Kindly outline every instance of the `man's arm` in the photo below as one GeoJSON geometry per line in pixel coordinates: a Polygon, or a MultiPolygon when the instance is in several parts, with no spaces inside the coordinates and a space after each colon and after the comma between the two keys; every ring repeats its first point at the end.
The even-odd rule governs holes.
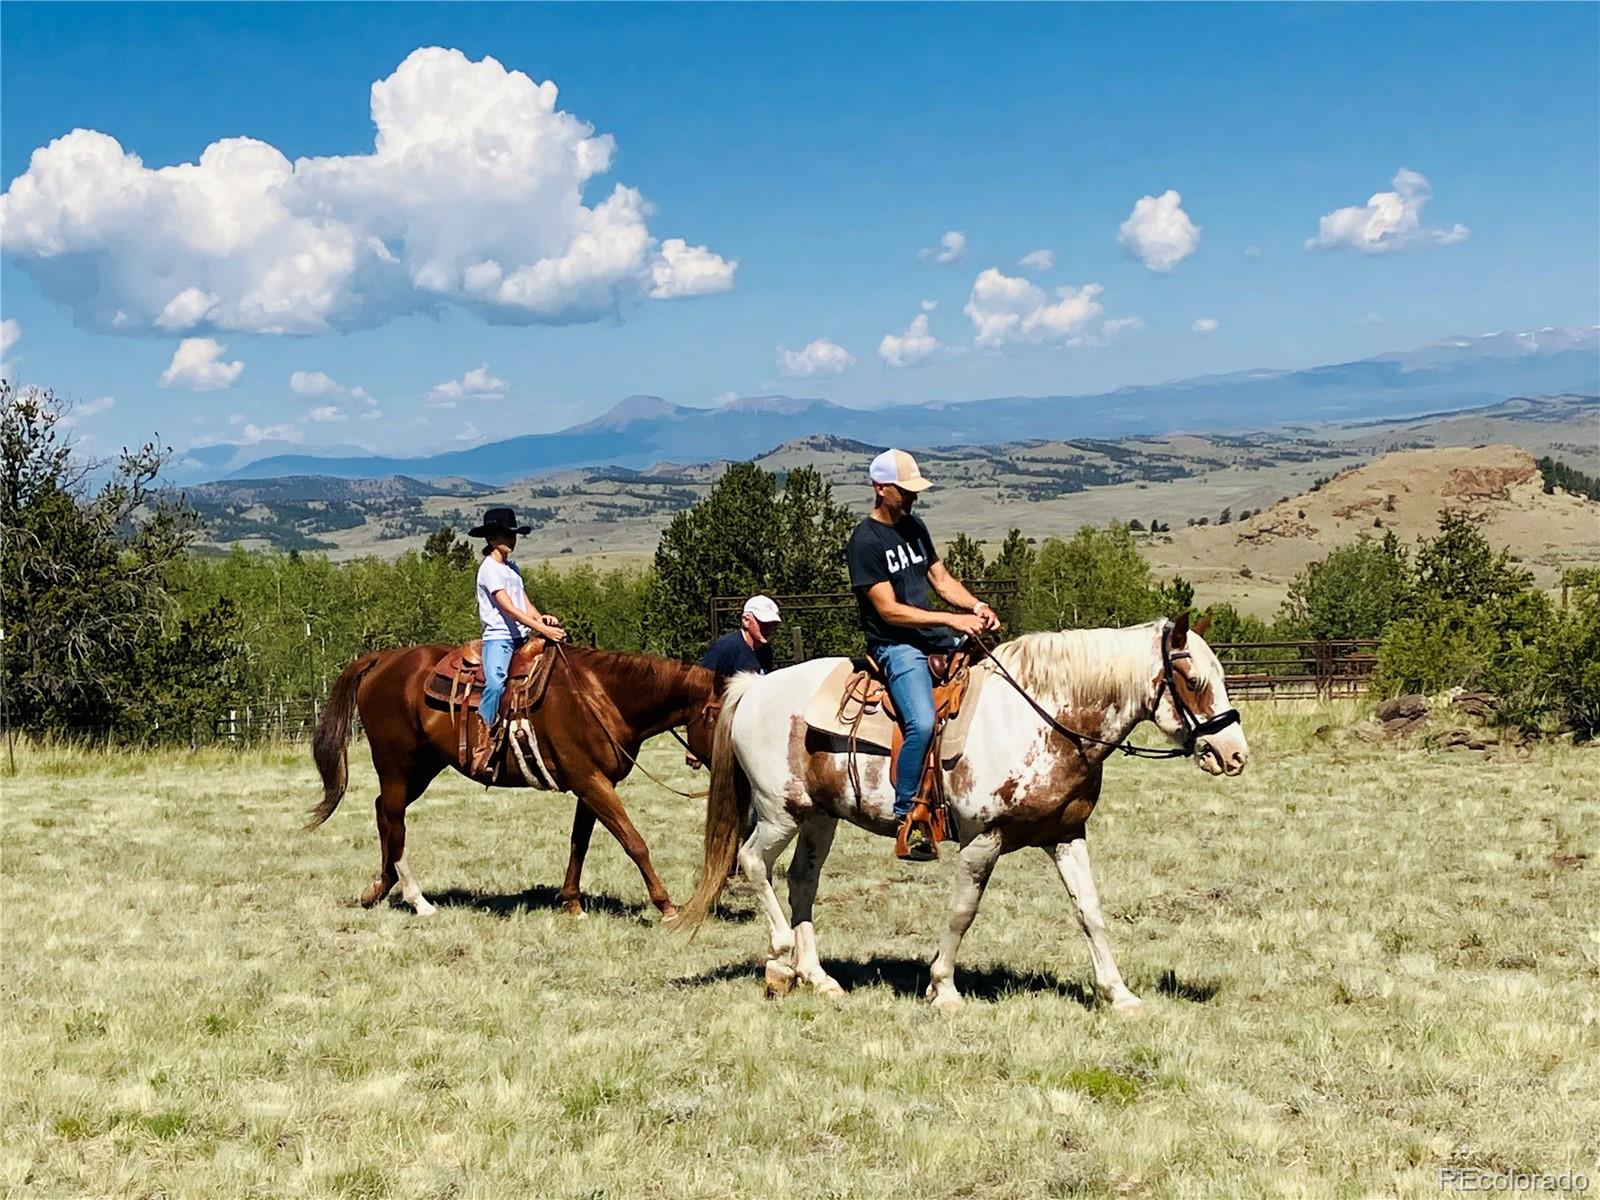
{"type": "Polygon", "coordinates": [[[982,629],[999,628],[999,620],[987,603],[978,600],[962,582],[954,577],[940,560],[932,564],[928,572],[929,581],[940,596],[948,603],[964,612],[972,613],[982,619],[982,629]]]}
{"type": "MultiPolygon", "coordinates": [[[[894,595],[892,583],[884,581],[872,585],[867,591],[868,598],[884,621],[892,625],[910,628],[950,628],[969,636],[974,636],[987,627],[981,616],[970,613],[940,613],[902,603],[894,595]]],[[[940,569],[943,564],[936,564],[934,569],[940,569]]]]}
{"type": "Polygon", "coordinates": [[[517,605],[511,598],[507,589],[499,589],[491,594],[491,599],[503,613],[528,627],[535,633],[551,641],[565,641],[566,634],[555,618],[540,613],[532,604],[517,605]]]}

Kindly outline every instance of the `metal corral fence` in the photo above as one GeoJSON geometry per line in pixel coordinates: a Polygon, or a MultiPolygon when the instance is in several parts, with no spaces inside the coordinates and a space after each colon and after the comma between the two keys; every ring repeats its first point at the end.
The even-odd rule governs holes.
{"type": "MultiPolygon", "coordinates": [[[[1227,673],[1230,698],[1264,700],[1354,697],[1368,691],[1377,662],[1377,640],[1353,639],[1320,641],[1272,641],[1213,645],[1227,673]]],[[[856,619],[856,600],[852,592],[775,595],[784,623],[774,644],[775,660],[782,665],[831,654],[859,653],[862,649],[856,619]]],[[[973,590],[1015,628],[1018,590],[1015,580],[999,580],[978,585],[973,590]]],[[[746,596],[722,596],[709,602],[708,641],[737,626],[746,596]]]]}
{"type": "Polygon", "coordinates": [[[1377,664],[1377,639],[1355,639],[1347,640],[1258,642],[1213,645],[1226,672],[1229,699],[1324,699],[1360,696],[1369,690],[1377,664]]]}
{"type": "Polygon", "coordinates": [[[212,734],[217,740],[234,741],[281,740],[294,742],[310,740],[326,703],[322,698],[294,698],[243,702],[216,715],[212,722],[212,734]]]}
{"type": "MultiPolygon", "coordinates": [[[[1227,673],[1231,700],[1326,699],[1359,696],[1369,689],[1377,660],[1377,640],[1255,642],[1213,645],[1227,673]]],[[[323,698],[287,698],[244,701],[214,716],[210,734],[219,741],[309,741],[327,703],[323,698]]],[[[843,630],[856,639],[853,596],[845,592],[848,607],[840,606],[838,593],[777,597],[788,633],[775,646],[779,662],[788,663],[828,654],[850,652],[824,644],[843,630]],[[848,617],[841,627],[840,615],[848,617]]],[[[718,598],[712,602],[713,631],[724,631],[735,626],[745,598],[718,598]]],[[[979,594],[995,606],[1014,598],[1014,591],[990,585],[979,594]]]]}

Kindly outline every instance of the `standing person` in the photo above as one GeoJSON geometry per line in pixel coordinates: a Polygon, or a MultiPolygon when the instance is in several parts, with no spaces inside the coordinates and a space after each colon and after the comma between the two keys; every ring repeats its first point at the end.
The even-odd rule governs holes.
{"type": "Polygon", "coordinates": [[[854,530],[847,547],[848,571],[869,653],[885,679],[903,729],[903,741],[897,762],[894,815],[905,829],[906,859],[925,862],[938,857],[931,830],[925,824],[909,825],[936,719],[927,654],[952,648],[952,631],[969,637],[1001,627],[998,617],[944,567],[924,522],[912,513],[918,495],[931,485],[909,453],[891,448],[872,460],[869,475],[874,494],[874,509],[854,530]],[[949,613],[931,611],[928,606],[930,588],[958,611],[949,613]]]}
{"type": "Polygon", "coordinates": [[[743,607],[739,627],[723,635],[710,645],[700,660],[700,665],[724,675],[748,671],[765,674],[773,669],[773,653],[771,641],[780,622],[779,606],[768,596],[760,594],[748,598],[743,607]]]}
{"type": "Polygon", "coordinates": [[[566,634],[557,617],[542,613],[528,601],[520,571],[509,559],[519,535],[531,533],[531,526],[517,526],[513,510],[507,506],[487,509],[482,523],[468,532],[470,537],[483,537],[486,542],[476,581],[477,608],[482,628],[482,662],[485,681],[478,710],[484,727],[484,739],[474,756],[470,771],[476,777],[486,769],[496,739],[494,728],[514,652],[532,634],[553,642],[565,641],[566,634]]]}
{"type": "MultiPolygon", "coordinates": [[[[699,665],[725,676],[742,672],[769,673],[773,668],[773,653],[771,641],[780,622],[779,606],[769,596],[759,594],[748,598],[742,609],[739,627],[721,636],[709,646],[699,661],[699,665]]],[[[685,765],[697,769],[703,764],[692,752],[685,751],[685,765]]]]}

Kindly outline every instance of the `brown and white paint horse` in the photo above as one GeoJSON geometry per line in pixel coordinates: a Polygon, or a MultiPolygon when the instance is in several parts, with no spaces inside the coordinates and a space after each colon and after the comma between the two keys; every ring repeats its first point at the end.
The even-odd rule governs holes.
{"type": "MultiPolygon", "coordinates": [[[[692,751],[709,761],[720,677],[706,669],[648,655],[561,646],[545,652],[558,654],[544,697],[530,720],[543,762],[557,788],[577,796],[566,877],[559,894],[566,911],[582,917],[581,871],[596,818],[613,834],[642,874],[651,902],[667,917],[676,912],[652,865],[648,847],[626,813],[614,786],[630,772],[644,740],[680,726],[692,751]]],[[[413,877],[406,860],[406,810],[446,766],[467,774],[450,714],[425,704],[424,685],[435,665],[453,646],[425,645],[375,652],[353,661],[338,678],[314,738],[313,751],[325,792],[307,828],[326,822],[340,803],[347,785],[347,750],[352,712],[358,709],[380,783],[375,805],[380,857],[379,873],[359,898],[364,907],[379,902],[399,883],[404,900],[422,917],[436,912],[413,877]]],[[[523,786],[510,777],[504,786],[523,786]]]]}
{"type": "MultiPolygon", "coordinates": [[[[1163,621],[1121,629],[1076,630],[1025,635],[995,649],[996,659],[1060,726],[1084,737],[1075,741],[1054,730],[1019,691],[999,676],[989,679],[980,693],[962,758],[948,775],[948,795],[956,815],[960,853],[948,923],[932,966],[927,996],[942,1010],[961,1005],[953,971],[960,942],[973,920],[993,867],[1003,853],[1036,846],[1050,856],[1074,904],[1089,945],[1098,993],[1120,1013],[1140,1007],[1113,960],[1090,864],[1085,829],[1100,794],[1104,761],[1146,719],[1176,743],[1187,744],[1200,768],[1214,776],[1237,776],[1249,759],[1246,739],[1229,706],[1222,667],[1186,615],[1174,623],[1163,621]]],[[[737,675],[728,688],[716,732],[702,872],[696,891],[679,915],[678,924],[691,927],[709,915],[735,861],[755,887],[771,927],[767,988],[780,995],[797,981],[829,996],[843,993],[819,961],[812,914],[818,879],[840,818],[887,838],[895,833],[886,757],[860,758],[861,798],[849,781],[846,757],[829,737],[808,731],[803,714],[809,698],[839,660],[821,658],[762,677],[737,675]],[[782,849],[799,836],[788,874],[791,917],[786,917],[771,885],[771,868],[782,849]],[[755,830],[739,845],[750,805],[758,816],[755,830]]]]}

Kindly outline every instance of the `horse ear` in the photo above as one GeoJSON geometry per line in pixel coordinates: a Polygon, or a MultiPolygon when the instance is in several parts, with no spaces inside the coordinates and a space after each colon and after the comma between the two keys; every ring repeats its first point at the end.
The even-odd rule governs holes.
{"type": "Polygon", "coordinates": [[[1208,611],[1195,620],[1192,625],[1193,632],[1204,638],[1208,633],[1212,623],[1212,614],[1208,611]]]}
{"type": "Polygon", "coordinates": [[[1181,649],[1185,647],[1190,626],[1190,613],[1186,610],[1175,620],[1170,637],[1170,644],[1173,649],[1181,649]]]}

